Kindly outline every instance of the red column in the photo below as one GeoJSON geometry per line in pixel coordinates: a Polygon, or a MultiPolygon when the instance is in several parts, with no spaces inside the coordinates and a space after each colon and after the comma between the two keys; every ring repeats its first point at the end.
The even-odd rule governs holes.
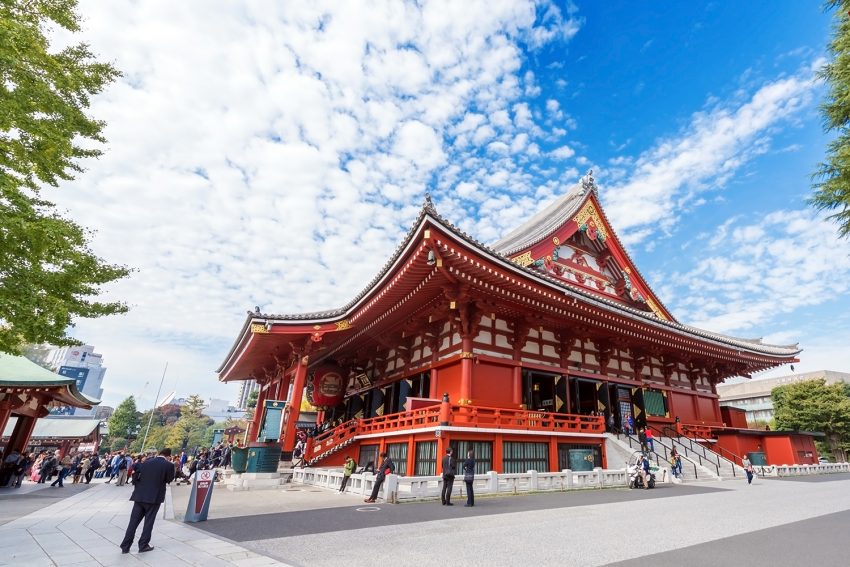
{"type": "Polygon", "coordinates": [[[473,362],[472,353],[472,337],[467,337],[462,338],[461,367],[461,375],[460,400],[458,400],[458,405],[467,405],[471,403],[472,377],[472,366],[473,362]]]}
{"type": "Polygon", "coordinates": [[[286,400],[290,382],[291,384],[291,375],[287,373],[284,373],[280,380],[277,395],[277,400],[286,400]]]}
{"type": "Polygon", "coordinates": [[[436,368],[430,368],[429,398],[434,399],[439,399],[438,378],[438,372],[436,368]]]}
{"type": "Polygon", "coordinates": [[[27,416],[18,416],[18,419],[14,429],[9,439],[8,448],[17,450],[22,453],[25,450],[37,420],[35,417],[27,416]]]}
{"type": "Polygon", "coordinates": [[[306,355],[297,362],[291,399],[288,403],[289,411],[283,442],[284,452],[289,452],[293,450],[296,442],[295,435],[295,428],[300,412],[300,410],[306,378],[308,361],[306,355]]]}
{"type": "Polygon", "coordinates": [[[3,431],[4,431],[10,417],[12,408],[11,403],[7,401],[2,401],[4,402],[0,402],[0,434],[1,436],[3,431]]]}
{"type": "Polygon", "coordinates": [[[248,442],[255,442],[258,436],[263,417],[265,401],[267,397],[267,391],[264,385],[260,384],[259,392],[257,402],[254,413],[253,419],[248,431],[248,442]]]}
{"type": "Polygon", "coordinates": [[[558,472],[560,471],[558,459],[558,445],[556,437],[550,437],[549,446],[549,469],[551,470],[545,472],[558,472]]]}
{"type": "Polygon", "coordinates": [[[522,404],[522,367],[518,365],[514,367],[513,372],[512,402],[518,408],[520,408],[522,404]]]}

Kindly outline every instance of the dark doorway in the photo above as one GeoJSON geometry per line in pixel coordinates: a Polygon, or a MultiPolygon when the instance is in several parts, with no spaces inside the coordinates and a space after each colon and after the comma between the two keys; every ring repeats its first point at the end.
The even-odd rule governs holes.
{"type": "Polygon", "coordinates": [[[559,375],[534,371],[523,371],[523,402],[528,409],[535,411],[541,411],[554,412],[556,407],[556,393],[555,382],[559,375]]]}
{"type": "Polygon", "coordinates": [[[585,415],[589,415],[593,412],[598,410],[598,395],[597,386],[601,382],[589,379],[570,377],[571,403],[571,413],[585,415]]]}

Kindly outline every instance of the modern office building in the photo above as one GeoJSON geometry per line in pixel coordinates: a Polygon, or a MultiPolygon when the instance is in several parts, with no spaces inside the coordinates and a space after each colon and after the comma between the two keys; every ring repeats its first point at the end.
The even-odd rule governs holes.
{"type": "Polygon", "coordinates": [[[749,380],[745,382],[733,384],[718,384],[717,390],[721,407],[732,407],[745,410],[748,423],[751,427],[762,427],[771,423],[774,416],[774,411],[771,393],[774,388],[793,383],[820,379],[824,379],[828,385],[840,382],[850,383],[850,373],[839,372],[827,370],[820,370],[811,372],[793,374],[771,378],[749,380]]]}
{"type": "MultiPolygon", "coordinates": [[[[76,380],[78,390],[90,399],[101,400],[103,393],[102,385],[106,370],[103,364],[102,354],[94,352],[95,347],[91,345],[56,347],[45,345],[28,350],[27,357],[32,361],[66,378],[72,378],[76,380]]],[[[70,407],[58,407],[51,410],[51,415],[93,416],[95,409],[88,410],[70,407]]]]}

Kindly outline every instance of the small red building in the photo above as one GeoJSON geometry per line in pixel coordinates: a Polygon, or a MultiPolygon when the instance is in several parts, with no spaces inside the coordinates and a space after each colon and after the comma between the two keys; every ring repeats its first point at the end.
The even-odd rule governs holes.
{"type": "MultiPolygon", "coordinates": [[[[689,425],[704,432],[723,425],[715,386],[730,376],[741,376],[796,361],[797,345],[777,346],[698,329],[678,322],[654,293],[629,257],[601,208],[590,173],[560,198],[493,245],[481,244],[439,215],[428,198],[411,230],[372,282],[345,307],[325,312],[283,315],[249,312],[240,335],[218,371],[222,381],[256,379],[261,385],[258,408],[264,408],[264,400],[286,400],[280,441],[286,453],[296,444],[295,427],[305,391],[319,408],[318,421],[324,430],[308,446],[308,459],[315,464],[339,465],[347,453],[364,462],[386,449],[399,465],[400,474],[434,474],[439,471],[439,456],[450,443],[461,453],[473,447],[480,469],[504,472],[546,471],[605,465],[604,433],[610,421],[618,428],[629,419],[662,428],[689,425]]],[[[256,438],[264,415],[258,411],[249,435],[256,438]]]]}

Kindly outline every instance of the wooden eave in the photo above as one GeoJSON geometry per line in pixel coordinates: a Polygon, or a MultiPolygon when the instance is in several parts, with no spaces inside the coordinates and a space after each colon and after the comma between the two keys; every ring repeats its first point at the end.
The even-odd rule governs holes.
{"type": "MultiPolygon", "coordinates": [[[[745,363],[742,372],[751,372],[794,361],[801,350],[796,346],[775,346],[718,334],[680,324],[671,317],[666,321],[650,314],[526,267],[521,266],[473,239],[439,216],[428,201],[405,239],[375,279],[348,306],[332,311],[291,315],[273,315],[249,312],[240,334],[218,371],[221,381],[256,379],[263,381],[265,374],[274,373],[282,360],[293,354],[293,345],[317,339],[311,364],[337,353],[370,333],[386,332],[435,301],[434,296],[449,282],[445,270],[453,270],[454,277],[497,298],[504,297],[519,306],[517,315],[540,311],[556,325],[561,316],[565,325],[583,325],[602,335],[619,336],[657,347],[692,353],[695,358],[720,359],[745,363]],[[429,246],[437,246],[442,255],[443,271],[427,263],[429,246]]],[[[626,254],[604,218],[610,236],[626,254]]],[[[649,291],[636,269],[633,276],[649,291]]],[[[591,193],[586,199],[598,205],[591,193]]]]}

